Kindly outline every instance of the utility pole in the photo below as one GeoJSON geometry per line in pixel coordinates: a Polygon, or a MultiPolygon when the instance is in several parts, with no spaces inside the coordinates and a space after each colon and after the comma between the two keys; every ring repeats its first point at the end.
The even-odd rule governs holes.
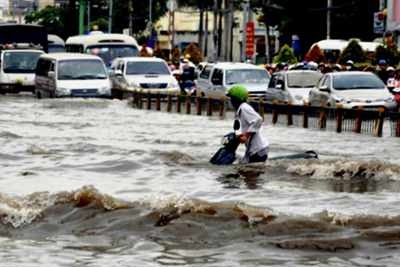
{"type": "Polygon", "coordinates": [[[84,0],[80,0],[79,3],[79,34],[82,35],[84,34],[84,24],[85,10],[85,6],[86,2],[84,0]]]}
{"type": "Polygon", "coordinates": [[[250,5],[249,0],[246,0],[242,5],[243,11],[243,15],[242,36],[241,55],[241,60],[243,63],[246,59],[246,29],[247,23],[249,20],[249,16],[248,18],[250,7],[250,5]]]}
{"type": "Polygon", "coordinates": [[[90,32],[91,30],[90,24],[91,22],[91,4],[90,0],[88,0],[87,5],[87,31],[90,32]]]}
{"type": "Polygon", "coordinates": [[[108,28],[108,32],[111,33],[112,31],[112,27],[113,11],[113,0],[109,0],[109,15],[108,28]]]}
{"type": "Polygon", "coordinates": [[[217,23],[218,23],[217,19],[218,13],[218,0],[214,0],[213,15],[213,61],[215,62],[217,61],[218,51],[218,31],[217,27],[218,27],[217,23]]]}
{"type": "Polygon", "coordinates": [[[328,41],[331,37],[331,12],[332,4],[332,0],[327,0],[327,22],[326,20],[327,28],[326,38],[328,41]]]}
{"type": "Polygon", "coordinates": [[[151,36],[152,30],[152,0],[149,0],[149,22],[148,26],[150,34],[151,36]]]}
{"type": "Polygon", "coordinates": [[[132,0],[129,0],[129,35],[132,36],[133,32],[133,9],[132,0]]]}

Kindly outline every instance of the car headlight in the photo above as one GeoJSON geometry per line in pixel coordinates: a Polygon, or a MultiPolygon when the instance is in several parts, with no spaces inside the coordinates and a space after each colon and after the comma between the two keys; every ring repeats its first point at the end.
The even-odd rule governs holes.
{"type": "Polygon", "coordinates": [[[108,91],[110,90],[110,87],[108,86],[104,86],[99,89],[101,92],[108,91]]]}
{"type": "Polygon", "coordinates": [[[135,89],[140,87],[140,85],[136,82],[130,82],[129,85],[130,87],[135,88],[135,89]]]}
{"type": "Polygon", "coordinates": [[[70,94],[70,90],[66,88],[60,87],[59,86],[56,90],[56,95],[60,96],[64,95],[68,95],[70,94]]]}
{"type": "Polygon", "coordinates": [[[336,95],[332,96],[335,102],[338,103],[350,103],[351,101],[344,98],[345,97],[334,96],[336,95]]]}
{"type": "Polygon", "coordinates": [[[173,89],[179,89],[180,88],[178,83],[175,79],[175,81],[170,82],[168,87],[169,87],[173,89]]]}
{"type": "Polygon", "coordinates": [[[391,96],[385,99],[383,100],[386,102],[394,102],[395,101],[394,96],[391,96]]]}

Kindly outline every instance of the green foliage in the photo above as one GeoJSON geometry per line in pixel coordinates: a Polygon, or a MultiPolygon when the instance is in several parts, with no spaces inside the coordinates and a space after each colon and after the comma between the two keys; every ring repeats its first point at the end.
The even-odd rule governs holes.
{"type": "Polygon", "coordinates": [[[66,10],[58,7],[48,6],[43,9],[39,11],[34,11],[27,15],[26,15],[25,19],[26,23],[36,23],[43,26],[47,29],[48,33],[55,34],[60,36],[64,36],[64,30],[66,15],[66,10]]]}
{"type": "Polygon", "coordinates": [[[96,20],[91,22],[90,25],[90,31],[95,30],[96,30],[95,28],[97,27],[97,30],[105,32],[109,31],[108,30],[108,20],[102,17],[101,17],[97,19],[96,20]]]}
{"type": "Polygon", "coordinates": [[[377,64],[379,60],[384,59],[386,60],[387,64],[392,66],[396,66],[399,64],[400,60],[400,56],[399,52],[396,47],[386,47],[382,45],[380,46],[378,46],[375,52],[374,63],[375,64],[377,64]]]}
{"type": "MultiPolygon", "coordinates": [[[[149,21],[149,1],[138,1],[132,0],[133,4],[132,16],[133,20],[133,30],[132,28],[134,34],[142,33],[146,28],[147,24],[149,21]]],[[[128,28],[130,15],[129,8],[129,1],[114,1],[113,28],[113,32],[122,32],[123,28],[128,28]]],[[[152,19],[153,23],[158,20],[161,16],[165,15],[167,10],[166,1],[153,1],[152,12],[152,19]]]]}
{"type": "Polygon", "coordinates": [[[351,60],[356,63],[363,62],[365,62],[366,58],[366,54],[363,50],[359,43],[359,39],[351,39],[347,46],[342,52],[339,58],[339,63],[341,64],[345,64],[347,60],[351,60]]]}
{"type": "Polygon", "coordinates": [[[280,49],[278,54],[274,57],[273,62],[277,64],[282,63],[294,64],[298,62],[297,58],[296,57],[292,48],[285,44],[280,49]]]}

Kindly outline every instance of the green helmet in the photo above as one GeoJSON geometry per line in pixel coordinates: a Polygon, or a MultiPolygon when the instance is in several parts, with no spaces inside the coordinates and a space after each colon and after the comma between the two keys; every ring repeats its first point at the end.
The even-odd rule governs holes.
{"type": "Polygon", "coordinates": [[[247,101],[248,96],[248,92],[246,88],[242,85],[236,85],[232,87],[228,90],[227,96],[236,98],[237,99],[244,102],[245,101],[247,101]]]}

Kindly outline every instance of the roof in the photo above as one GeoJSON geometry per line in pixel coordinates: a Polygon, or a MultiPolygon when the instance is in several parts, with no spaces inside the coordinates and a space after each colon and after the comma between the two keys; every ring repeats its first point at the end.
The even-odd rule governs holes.
{"type": "Polygon", "coordinates": [[[60,44],[64,45],[64,40],[58,36],[53,34],[48,34],[48,40],[49,44],[60,44]]]}
{"type": "Polygon", "coordinates": [[[334,72],[328,73],[329,75],[336,76],[342,76],[359,75],[365,75],[363,76],[372,75],[376,75],[371,72],[361,71],[340,71],[338,72],[334,72]]]}
{"type": "Polygon", "coordinates": [[[218,63],[214,64],[214,68],[232,69],[259,69],[264,70],[264,68],[251,64],[244,63],[226,62],[220,62],[222,63],[218,63]]]}
{"type": "MultiPolygon", "coordinates": [[[[342,50],[346,48],[349,42],[350,41],[344,40],[339,40],[332,39],[328,40],[321,40],[313,45],[317,44],[321,50],[342,50]]],[[[383,44],[376,42],[366,42],[360,41],[359,43],[363,50],[367,51],[368,52],[374,52],[378,46],[383,44]]]]}
{"type": "Polygon", "coordinates": [[[81,35],[69,37],[66,41],[66,44],[80,44],[84,43],[87,45],[93,45],[101,43],[108,44],[119,44],[124,43],[131,44],[137,46],[138,46],[136,39],[128,35],[120,34],[112,34],[114,33],[109,34],[103,33],[105,34],[83,35],[81,35]]]}
{"type": "Polygon", "coordinates": [[[1,51],[4,52],[35,52],[44,54],[44,51],[36,49],[5,49],[1,51]]]}
{"type": "Polygon", "coordinates": [[[101,58],[97,56],[89,54],[73,53],[54,53],[50,54],[45,54],[40,57],[45,58],[46,58],[58,60],[66,60],[85,59],[94,59],[101,60],[101,58]]]}
{"type": "Polygon", "coordinates": [[[154,57],[124,57],[122,58],[118,58],[114,60],[122,60],[132,62],[164,62],[166,61],[160,58],[154,57]]]}
{"type": "Polygon", "coordinates": [[[328,40],[322,40],[316,43],[322,51],[323,50],[342,50],[347,46],[348,42],[349,41],[343,40],[332,39],[328,40]]]}

